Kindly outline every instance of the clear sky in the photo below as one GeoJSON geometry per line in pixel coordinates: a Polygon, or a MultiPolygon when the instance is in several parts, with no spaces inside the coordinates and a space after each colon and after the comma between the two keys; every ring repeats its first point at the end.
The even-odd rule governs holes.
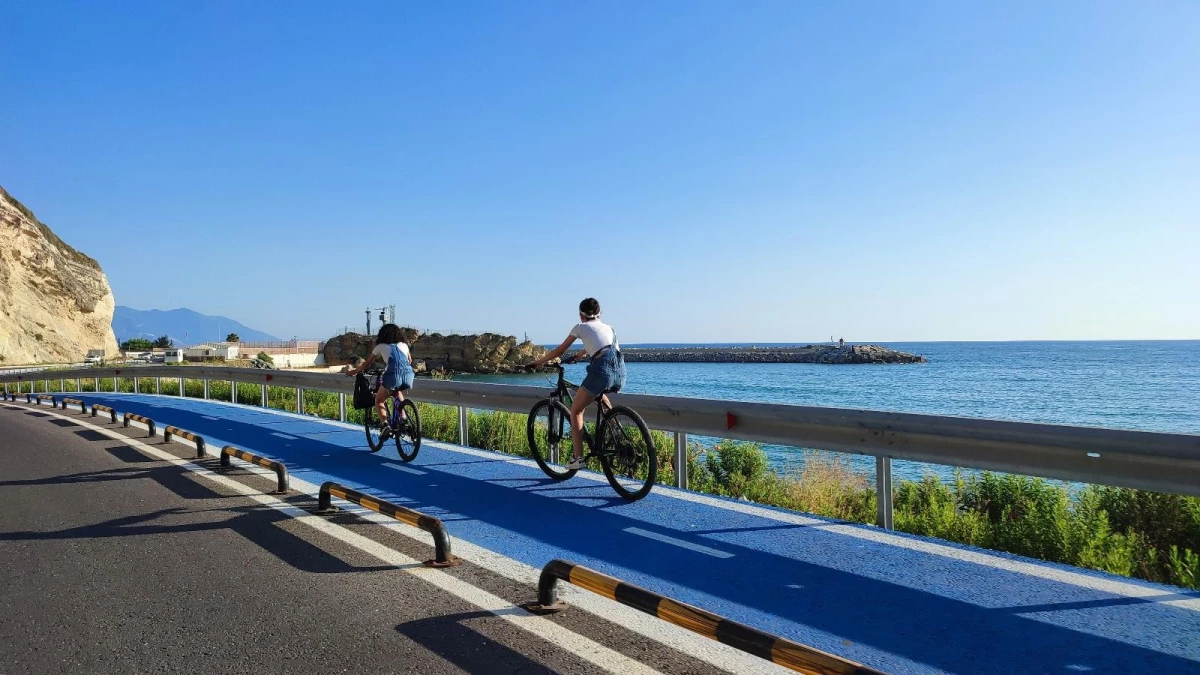
{"type": "Polygon", "coordinates": [[[493,330],[550,342],[566,334],[582,296],[596,295],[624,342],[906,340],[1200,338],[1200,2],[590,2],[155,2],[5,2],[0,55],[0,182],[66,240],[101,261],[120,305],[220,313],[281,336],[321,337],[363,321],[363,308],[396,302],[401,323],[437,329],[493,330]]]}

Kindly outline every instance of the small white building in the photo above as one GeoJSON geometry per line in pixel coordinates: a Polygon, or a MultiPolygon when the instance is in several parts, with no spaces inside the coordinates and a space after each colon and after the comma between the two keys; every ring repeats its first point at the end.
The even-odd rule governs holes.
{"type": "Polygon", "coordinates": [[[189,361],[201,361],[213,359],[225,361],[236,359],[239,353],[238,343],[204,343],[184,348],[183,357],[189,361]]]}

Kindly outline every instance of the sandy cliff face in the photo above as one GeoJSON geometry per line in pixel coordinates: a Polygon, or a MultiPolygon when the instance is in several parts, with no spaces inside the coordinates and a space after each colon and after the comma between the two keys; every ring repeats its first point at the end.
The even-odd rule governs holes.
{"type": "Polygon", "coordinates": [[[90,349],[104,349],[108,357],[118,350],[111,326],[115,300],[105,276],[96,261],[77,251],[61,240],[26,208],[0,187],[0,347],[1,365],[81,361],[90,349]]]}

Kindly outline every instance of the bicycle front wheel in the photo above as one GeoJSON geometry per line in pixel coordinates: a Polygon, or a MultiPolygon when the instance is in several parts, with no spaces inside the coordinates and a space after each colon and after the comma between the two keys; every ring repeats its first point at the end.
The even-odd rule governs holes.
{"type": "Polygon", "coordinates": [[[377,407],[373,405],[364,411],[364,429],[368,445],[372,453],[380,451],[388,438],[383,433],[388,421],[392,416],[393,401],[390,397],[383,402],[388,414],[386,418],[381,421],[378,417],[377,407]]]}
{"type": "Polygon", "coordinates": [[[415,459],[419,451],[422,439],[420,415],[417,407],[413,401],[406,398],[400,408],[406,419],[400,421],[400,429],[396,435],[395,440],[399,456],[404,462],[409,462],[415,459]]]}
{"type": "Polygon", "coordinates": [[[540,468],[550,477],[556,480],[564,480],[573,476],[578,471],[567,469],[564,465],[568,462],[573,454],[569,419],[569,410],[558,399],[545,399],[537,403],[530,411],[527,423],[527,430],[530,452],[540,468]]]}
{"type": "Polygon", "coordinates": [[[603,418],[599,436],[603,447],[599,457],[605,474],[611,486],[622,497],[631,501],[640,499],[648,494],[657,479],[657,454],[651,434],[639,414],[627,407],[617,406],[608,411],[603,418]]]}

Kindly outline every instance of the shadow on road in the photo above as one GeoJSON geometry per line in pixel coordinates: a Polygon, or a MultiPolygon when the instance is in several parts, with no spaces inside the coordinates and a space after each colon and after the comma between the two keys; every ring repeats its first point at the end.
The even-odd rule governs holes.
{"type": "Polygon", "coordinates": [[[468,673],[554,673],[554,670],[527,657],[473,629],[465,622],[495,618],[490,612],[476,611],[418,620],[397,625],[395,630],[468,673]]]}

